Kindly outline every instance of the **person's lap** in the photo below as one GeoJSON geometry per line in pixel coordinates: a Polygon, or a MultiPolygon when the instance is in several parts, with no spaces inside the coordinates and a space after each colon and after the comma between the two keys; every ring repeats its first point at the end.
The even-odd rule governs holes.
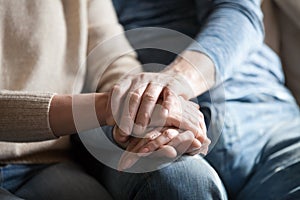
{"type": "Polygon", "coordinates": [[[95,174],[112,195],[114,199],[144,199],[142,200],[152,199],[227,199],[225,190],[220,179],[215,171],[204,159],[197,155],[198,156],[184,156],[175,161],[170,165],[156,171],[144,173],[133,173],[121,172],[103,165],[99,163],[101,170],[97,171],[100,173],[95,174]]]}
{"type": "Polygon", "coordinates": [[[270,198],[269,192],[276,190],[273,194],[278,196],[275,198],[286,196],[290,192],[295,189],[296,185],[300,186],[300,179],[290,179],[288,178],[297,176],[297,171],[300,171],[300,118],[298,106],[292,102],[287,102],[275,100],[273,101],[251,103],[253,102],[226,102],[226,109],[227,114],[223,134],[215,147],[210,154],[206,157],[209,162],[218,172],[231,198],[235,198],[237,196],[241,199],[256,199],[250,197],[270,198]],[[278,173],[273,172],[280,169],[280,176],[287,178],[286,183],[278,177],[278,173]],[[268,178],[268,181],[264,182],[264,178],[268,178]],[[272,158],[276,155],[276,159],[272,158]]]}
{"type": "MultiPolygon", "coordinates": [[[[226,188],[230,198],[235,199],[271,198],[271,194],[284,199],[295,196],[300,197],[299,191],[300,179],[297,175],[300,170],[300,118],[298,106],[292,102],[282,101],[271,97],[268,101],[255,102],[239,101],[232,101],[226,102],[226,119],[221,136],[214,148],[205,158],[214,168],[218,173],[226,188]]],[[[189,196],[188,199],[199,199],[199,197],[210,198],[206,196],[214,190],[221,196],[224,194],[221,184],[214,184],[214,187],[203,187],[205,184],[200,177],[206,177],[209,184],[221,181],[208,172],[215,170],[202,161],[195,161],[193,157],[183,156],[185,157],[167,167],[154,172],[139,174],[122,173],[98,163],[94,158],[87,163],[98,169],[96,173],[92,173],[108,190],[115,199],[124,199],[129,198],[140,199],[151,198],[156,195],[161,194],[177,199],[185,199],[187,194],[198,194],[195,196],[189,196]]],[[[213,116],[209,116],[213,120],[217,120],[213,116]]]]}
{"type": "Polygon", "coordinates": [[[238,199],[300,199],[300,125],[300,118],[296,118],[286,123],[281,123],[275,124],[276,128],[276,132],[267,142],[258,158],[251,175],[246,185],[238,195],[238,199]]]}
{"type": "Polygon", "coordinates": [[[2,178],[0,194],[1,199],[28,199],[32,200],[37,199],[46,199],[44,200],[56,199],[112,199],[111,198],[104,188],[93,178],[84,172],[83,169],[76,164],[71,162],[66,162],[62,163],[49,165],[41,165],[40,169],[29,170],[33,166],[27,165],[7,165],[5,171],[10,171],[11,176],[2,178]],[[20,180],[8,185],[2,184],[10,180],[7,178],[12,178],[13,176],[20,177],[20,180]],[[21,179],[27,176],[27,178],[22,181],[21,179]],[[17,167],[21,170],[16,170],[17,167]]]}

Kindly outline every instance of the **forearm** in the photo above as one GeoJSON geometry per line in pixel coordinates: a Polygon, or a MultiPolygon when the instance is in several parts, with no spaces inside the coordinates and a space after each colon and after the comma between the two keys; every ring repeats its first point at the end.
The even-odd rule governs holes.
{"type": "MultiPolygon", "coordinates": [[[[259,47],[263,43],[264,33],[262,19],[262,13],[260,7],[261,0],[242,0],[238,1],[234,0],[214,0],[211,2],[212,7],[210,14],[207,18],[206,22],[195,39],[196,41],[188,49],[200,52],[210,57],[215,65],[217,75],[221,76],[223,80],[231,77],[233,73],[239,69],[237,66],[243,62],[248,57],[249,53],[259,47]]],[[[200,0],[196,3],[202,4],[200,0]]]]}
{"type": "Polygon", "coordinates": [[[59,137],[60,136],[68,135],[82,131],[96,128],[105,124],[106,126],[107,112],[108,93],[92,93],[90,94],[68,95],[55,95],[52,100],[50,105],[49,116],[49,120],[50,126],[54,134],[59,137]]]}

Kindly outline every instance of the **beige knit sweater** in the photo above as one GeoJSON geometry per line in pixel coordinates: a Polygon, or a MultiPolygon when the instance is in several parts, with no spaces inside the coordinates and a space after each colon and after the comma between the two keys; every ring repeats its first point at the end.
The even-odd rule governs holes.
{"type": "Polygon", "coordinates": [[[106,90],[125,73],[131,70],[131,68],[139,66],[134,53],[123,55],[123,51],[132,50],[125,37],[97,50],[96,63],[94,58],[93,64],[84,64],[88,54],[93,50],[96,45],[123,31],[122,27],[118,24],[110,0],[0,0],[0,142],[0,164],[15,163],[48,163],[60,161],[66,158],[69,145],[69,137],[56,138],[49,127],[48,116],[49,107],[52,96],[56,93],[63,94],[79,93],[83,90],[93,92],[99,83],[99,77],[103,70],[103,66],[107,64],[107,58],[115,60],[105,72],[98,90],[106,90]]]}

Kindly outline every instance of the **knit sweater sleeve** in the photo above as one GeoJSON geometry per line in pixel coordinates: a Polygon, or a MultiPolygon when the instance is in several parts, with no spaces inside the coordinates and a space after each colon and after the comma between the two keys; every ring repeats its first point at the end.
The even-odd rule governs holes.
{"type": "Polygon", "coordinates": [[[119,23],[112,4],[111,0],[90,0],[88,4],[88,54],[86,63],[87,67],[87,77],[85,85],[85,92],[94,92],[96,91],[101,92],[109,90],[124,74],[142,72],[142,67],[136,58],[136,54],[126,38],[123,28],[119,23]]]}
{"type": "Polygon", "coordinates": [[[20,92],[4,90],[0,90],[0,141],[15,142],[27,142],[40,141],[52,139],[56,138],[52,132],[49,124],[48,117],[50,103],[53,96],[53,94],[49,93],[38,93],[20,92]]]}

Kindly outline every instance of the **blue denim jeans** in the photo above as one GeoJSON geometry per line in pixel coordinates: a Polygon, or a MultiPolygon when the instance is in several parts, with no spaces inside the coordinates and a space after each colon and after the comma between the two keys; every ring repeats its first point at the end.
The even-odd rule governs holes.
{"type": "Polygon", "coordinates": [[[94,199],[99,199],[110,200],[111,198],[104,188],[94,179],[83,171],[77,164],[71,162],[49,165],[7,165],[0,168],[0,182],[1,186],[0,191],[0,200],[19,200],[24,199],[35,200],[67,200],[72,199],[76,200],[87,199],[85,200],[94,199]]]}
{"type": "Polygon", "coordinates": [[[222,135],[216,145],[206,158],[209,162],[219,174],[225,186],[230,198],[237,199],[292,199],[295,197],[300,198],[300,116],[298,106],[293,102],[281,101],[277,99],[262,102],[226,102],[226,109],[225,124],[222,135]]]}
{"type": "Polygon", "coordinates": [[[168,166],[156,171],[144,173],[133,173],[121,172],[106,166],[96,160],[90,161],[87,167],[93,176],[99,179],[99,180],[107,189],[114,199],[121,200],[136,200],[171,199],[177,200],[181,199],[192,200],[201,199],[210,200],[227,199],[226,191],[216,171],[200,156],[196,155],[197,156],[183,156],[168,166]]]}
{"type": "MultiPolygon", "coordinates": [[[[85,162],[87,168],[108,190],[114,199],[133,199],[137,200],[158,199],[185,199],[189,200],[198,199],[236,199],[240,200],[261,199],[300,199],[300,118],[299,109],[294,101],[273,99],[268,96],[260,96],[255,103],[246,100],[226,102],[225,107],[225,123],[221,136],[213,149],[204,159],[199,156],[184,156],[170,165],[157,171],[137,174],[120,172],[103,165],[93,158],[85,162]]],[[[210,127],[218,123],[219,107],[215,105],[210,107],[210,127]]],[[[78,156],[87,158],[87,154],[78,156]]],[[[205,103],[208,108],[210,103],[205,103]]],[[[83,152],[77,148],[78,151],[83,152]]]]}

